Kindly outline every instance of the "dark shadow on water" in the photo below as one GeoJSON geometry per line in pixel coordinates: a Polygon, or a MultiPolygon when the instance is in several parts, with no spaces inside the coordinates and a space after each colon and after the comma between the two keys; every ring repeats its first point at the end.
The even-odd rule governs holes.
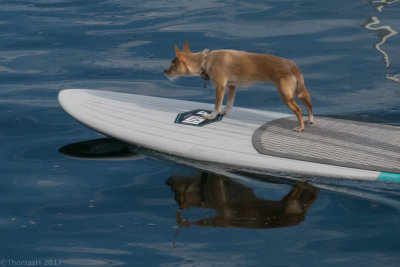
{"type": "Polygon", "coordinates": [[[307,184],[301,183],[296,183],[290,191],[278,201],[260,198],[255,195],[252,189],[245,186],[237,182],[226,176],[206,172],[202,172],[194,176],[188,177],[178,175],[174,175],[169,178],[166,183],[175,194],[175,199],[179,207],[176,217],[177,223],[179,227],[194,225],[201,226],[231,227],[244,228],[270,228],[294,226],[304,221],[306,213],[317,198],[317,188],[307,184]],[[195,207],[199,208],[208,208],[213,210],[217,213],[214,217],[197,219],[193,222],[182,218],[181,211],[195,207]]]}
{"type": "Polygon", "coordinates": [[[107,138],[101,138],[94,140],[79,142],[67,145],[59,149],[59,152],[67,156],[80,159],[95,160],[132,160],[142,158],[143,156],[134,152],[135,146],[115,139],[107,138]]]}

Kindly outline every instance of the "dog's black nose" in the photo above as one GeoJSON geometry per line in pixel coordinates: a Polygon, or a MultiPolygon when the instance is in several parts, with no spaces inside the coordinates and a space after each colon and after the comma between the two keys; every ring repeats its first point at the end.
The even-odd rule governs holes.
{"type": "Polygon", "coordinates": [[[167,73],[167,70],[164,70],[164,73],[167,73]]]}

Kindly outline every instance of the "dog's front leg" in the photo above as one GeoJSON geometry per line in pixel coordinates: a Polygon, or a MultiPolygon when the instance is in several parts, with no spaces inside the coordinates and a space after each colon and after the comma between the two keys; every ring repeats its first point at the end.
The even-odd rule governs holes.
{"type": "Polygon", "coordinates": [[[228,86],[228,91],[227,100],[224,109],[218,114],[223,114],[223,115],[227,114],[227,113],[233,106],[236,90],[236,86],[230,85],[232,86],[228,86]]]}
{"type": "Polygon", "coordinates": [[[210,120],[215,118],[218,114],[221,108],[224,96],[225,86],[217,86],[216,89],[216,100],[214,109],[212,113],[204,115],[202,116],[210,120]]]}

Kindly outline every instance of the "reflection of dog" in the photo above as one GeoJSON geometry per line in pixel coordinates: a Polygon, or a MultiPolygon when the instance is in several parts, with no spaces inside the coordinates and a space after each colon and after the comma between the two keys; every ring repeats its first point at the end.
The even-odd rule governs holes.
{"type": "Polygon", "coordinates": [[[210,51],[207,49],[202,52],[191,53],[186,41],[181,52],[175,45],[176,57],[172,60],[169,68],[164,71],[167,77],[172,78],[180,76],[200,76],[204,79],[210,79],[216,88],[216,100],[214,110],[210,115],[203,115],[209,119],[213,119],[219,114],[226,114],[233,106],[234,99],[237,86],[249,85],[258,81],[269,81],[275,84],[280,96],[283,101],[296,115],[299,123],[299,127],[293,130],[300,132],[304,130],[304,125],[301,110],[294,100],[297,96],[307,109],[309,118],[309,124],[313,123],[312,105],[310,95],[304,85],[304,80],[301,72],[297,66],[290,60],[266,54],[258,54],[241,51],[231,50],[218,50],[210,51]],[[228,86],[228,98],[224,110],[220,111],[224,96],[226,86],[228,86]]]}
{"type": "MultiPolygon", "coordinates": [[[[210,208],[216,210],[216,216],[212,218],[203,218],[192,223],[200,226],[238,227],[253,228],[264,228],[293,226],[298,224],[303,221],[306,213],[311,205],[317,197],[317,189],[311,186],[303,184],[297,184],[284,198],[279,201],[266,200],[256,197],[251,189],[226,177],[204,172],[200,177],[183,177],[178,175],[174,175],[167,180],[166,184],[170,186],[173,191],[180,210],[187,209],[191,207],[210,208]]],[[[190,222],[181,220],[180,211],[177,212],[177,221],[179,226],[190,226],[190,222]]]]}

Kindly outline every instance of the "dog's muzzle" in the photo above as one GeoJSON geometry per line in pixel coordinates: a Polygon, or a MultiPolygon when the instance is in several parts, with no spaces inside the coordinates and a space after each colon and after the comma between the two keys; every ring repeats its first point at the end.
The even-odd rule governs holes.
{"type": "Polygon", "coordinates": [[[171,74],[171,70],[169,69],[165,69],[164,72],[165,75],[168,76],[171,74]]]}

